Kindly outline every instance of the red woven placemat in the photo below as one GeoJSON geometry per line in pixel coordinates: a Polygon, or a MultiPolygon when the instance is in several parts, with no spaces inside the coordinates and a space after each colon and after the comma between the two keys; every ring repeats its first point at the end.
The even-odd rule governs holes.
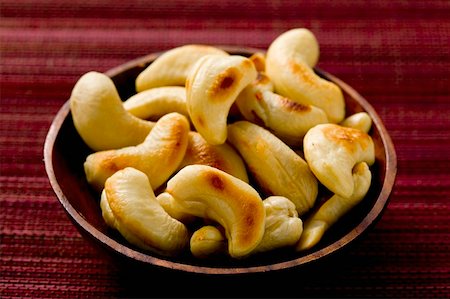
{"type": "Polygon", "coordinates": [[[0,236],[0,298],[38,298],[183,297],[241,297],[248,296],[333,297],[450,298],[450,54],[450,2],[446,1],[271,1],[83,1],[62,1],[0,0],[0,7],[0,236]],[[321,269],[311,269],[308,274],[291,271],[287,273],[234,278],[226,277],[182,276],[152,269],[146,270],[125,267],[112,260],[81,237],[68,218],[51,190],[43,165],[43,143],[53,117],[69,96],[72,87],[80,75],[90,70],[103,71],[140,56],[187,43],[199,43],[246,46],[264,48],[280,33],[293,27],[307,27],[315,33],[321,46],[320,67],[344,80],[360,92],[375,108],[383,120],[394,142],[398,157],[398,171],[396,185],[385,213],[380,221],[366,238],[321,269]]]}

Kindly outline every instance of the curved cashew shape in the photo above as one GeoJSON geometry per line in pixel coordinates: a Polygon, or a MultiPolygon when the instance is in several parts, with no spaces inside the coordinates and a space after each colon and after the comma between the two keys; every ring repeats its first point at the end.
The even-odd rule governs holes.
{"type": "Polygon", "coordinates": [[[328,118],[323,110],[311,105],[304,105],[270,91],[266,90],[255,93],[253,97],[246,98],[240,97],[236,102],[241,113],[248,121],[259,124],[260,122],[265,127],[270,129],[274,134],[287,144],[294,147],[301,145],[303,137],[309,129],[318,124],[324,123],[328,123],[328,118]]]}
{"type": "Polygon", "coordinates": [[[164,115],[173,112],[177,112],[186,116],[189,117],[186,105],[186,91],[184,87],[178,86],[165,86],[161,87],[157,87],[142,91],[132,96],[122,103],[124,107],[128,112],[141,119],[157,120],[164,115]]]}
{"type": "Polygon", "coordinates": [[[172,195],[166,192],[161,192],[156,198],[156,199],[166,212],[172,217],[178,220],[183,223],[190,223],[194,221],[196,217],[192,215],[184,212],[177,203],[175,199],[174,199],[172,195]]]}
{"type": "Polygon", "coordinates": [[[258,73],[264,73],[265,71],[265,67],[266,61],[265,54],[261,52],[257,52],[253,54],[248,58],[254,63],[256,69],[258,73]]]}
{"type": "Polygon", "coordinates": [[[197,164],[206,165],[217,168],[230,174],[248,183],[249,181],[245,165],[239,154],[229,145],[225,143],[218,145],[210,145],[198,132],[189,132],[189,139],[187,149],[184,158],[180,164],[179,169],[189,165],[197,164]]]}
{"type": "Polygon", "coordinates": [[[121,100],[113,81],[109,77],[102,73],[92,71],[81,76],[75,85],[71,93],[70,100],[70,106],[74,124],[77,131],[88,146],[95,151],[115,149],[138,144],[144,140],[154,126],[154,123],[137,118],[126,111],[121,100]]]}
{"type": "Polygon", "coordinates": [[[305,221],[304,230],[299,241],[296,246],[296,250],[300,251],[310,249],[319,242],[324,234],[329,228],[362,200],[369,190],[371,182],[371,173],[368,166],[364,161],[355,165],[352,171],[352,175],[355,188],[353,194],[349,197],[345,198],[335,194],[329,199],[313,214],[305,221]]]}
{"type": "Polygon", "coordinates": [[[309,30],[302,28],[297,28],[286,32],[277,37],[271,44],[268,49],[266,59],[266,71],[268,75],[274,83],[276,92],[302,104],[308,104],[316,106],[324,110],[330,122],[337,123],[343,120],[345,116],[345,103],[341,89],[335,84],[316,75],[312,67],[317,61],[318,55],[318,47],[317,42],[313,35],[309,30]]]}
{"type": "Polygon", "coordinates": [[[295,245],[298,241],[303,231],[303,222],[298,216],[295,205],[286,197],[278,196],[270,196],[263,201],[266,212],[265,232],[262,240],[254,252],[264,252],[279,248],[291,246],[295,245]]]}
{"type": "Polygon", "coordinates": [[[126,167],[133,167],[145,173],[148,177],[154,191],[165,182],[173,173],[178,167],[184,156],[187,146],[188,141],[189,123],[186,117],[180,114],[173,112],[160,118],[153,129],[144,141],[144,142],[136,146],[127,147],[116,150],[100,151],[89,155],[84,164],[84,168],[87,180],[96,190],[100,191],[103,187],[106,179],[117,171],[126,167]]]}
{"type": "Polygon", "coordinates": [[[218,169],[209,166],[201,165],[189,165],[182,169],[168,181],[165,192],[171,194],[185,213],[189,213],[195,216],[213,220],[218,222],[225,230],[225,233],[228,240],[228,249],[230,256],[237,258],[246,256],[257,247],[262,238],[264,233],[265,215],[265,209],[261,198],[256,190],[248,184],[218,169]]]}
{"type": "Polygon", "coordinates": [[[352,170],[355,165],[360,162],[365,162],[372,166],[375,160],[375,155],[374,144],[370,135],[356,129],[344,127],[334,124],[322,124],[316,126],[308,131],[304,138],[304,150],[305,158],[314,174],[322,184],[334,193],[346,198],[350,197],[354,191],[354,182],[352,176],[352,170]]]}
{"type": "Polygon", "coordinates": [[[185,248],[189,240],[189,236],[187,228],[183,224],[166,213],[156,200],[151,186],[146,175],[138,170],[128,167],[117,172],[108,179],[105,184],[105,188],[102,194],[101,203],[102,213],[107,224],[113,228],[118,230],[129,242],[145,250],[151,250],[164,255],[173,255],[185,248]]]}
{"type": "Polygon", "coordinates": [[[315,203],[318,192],[318,182],[309,168],[306,162],[289,147],[278,138],[267,130],[255,124],[245,121],[238,121],[228,126],[228,140],[240,153],[260,187],[269,195],[277,195],[286,197],[292,201],[295,205],[299,215],[302,215],[310,209],[315,203]]]}
{"type": "Polygon", "coordinates": [[[174,86],[172,85],[184,86],[187,77],[192,67],[197,61],[200,58],[206,55],[212,54],[225,56],[229,55],[227,52],[215,47],[204,45],[186,45],[174,48],[167,51],[162,54],[157,58],[137,76],[135,84],[137,92],[156,87],[165,86],[174,86]]]}
{"type": "Polygon", "coordinates": [[[245,87],[256,79],[257,73],[255,66],[248,58],[237,55],[226,56],[208,55],[199,59],[186,81],[187,101],[187,105],[191,120],[197,131],[204,137],[207,142],[215,145],[222,144],[226,141],[227,133],[227,118],[231,107],[239,94],[245,87]]]}
{"type": "Polygon", "coordinates": [[[352,115],[351,115],[343,120],[340,124],[341,126],[348,127],[361,130],[365,133],[369,132],[372,125],[372,120],[368,113],[366,112],[360,112],[352,115]]]}
{"type": "Polygon", "coordinates": [[[209,258],[216,255],[226,252],[227,248],[227,241],[223,233],[216,227],[211,225],[207,225],[200,228],[193,233],[190,240],[190,248],[191,252],[195,257],[200,258],[209,258]]]}

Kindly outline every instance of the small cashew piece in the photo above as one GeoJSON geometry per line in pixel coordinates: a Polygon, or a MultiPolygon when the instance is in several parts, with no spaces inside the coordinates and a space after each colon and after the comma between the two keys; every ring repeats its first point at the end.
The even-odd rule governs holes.
{"type": "Polygon", "coordinates": [[[343,120],[340,124],[341,126],[348,127],[361,130],[365,133],[369,132],[372,125],[372,120],[371,118],[367,112],[360,112],[349,116],[343,120]]]}
{"type": "Polygon", "coordinates": [[[240,96],[236,102],[239,109],[244,118],[249,121],[257,124],[262,123],[261,125],[271,130],[273,134],[290,146],[296,147],[302,144],[302,140],[307,131],[315,125],[328,122],[328,118],[323,110],[314,106],[301,104],[270,91],[266,90],[256,92],[253,97],[244,98],[240,96]]]}
{"type": "Polygon", "coordinates": [[[177,112],[186,116],[189,117],[186,105],[186,91],[184,87],[180,86],[164,86],[162,87],[157,87],[142,91],[128,98],[123,104],[124,107],[128,112],[141,119],[151,120],[155,121],[164,115],[173,112],[177,112]]]}
{"type": "Polygon", "coordinates": [[[187,102],[187,106],[191,120],[197,131],[211,144],[222,144],[226,141],[227,133],[227,118],[231,107],[239,94],[245,87],[256,79],[257,75],[256,69],[252,61],[245,57],[237,55],[226,56],[212,55],[207,55],[199,59],[186,81],[187,102]]]}
{"type": "Polygon", "coordinates": [[[172,195],[166,192],[161,192],[156,198],[156,199],[166,212],[172,217],[178,220],[183,223],[190,223],[194,221],[196,217],[190,214],[186,213],[181,209],[179,205],[173,197],[172,195]]]}
{"type": "Polygon", "coordinates": [[[298,242],[303,231],[303,222],[298,216],[295,205],[288,198],[280,196],[270,196],[263,201],[266,213],[265,232],[262,240],[254,252],[264,252],[284,247],[294,246],[298,242]]]}
{"type": "Polygon", "coordinates": [[[147,89],[164,86],[184,86],[187,77],[192,67],[197,61],[200,58],[206,55],[212,54],[225,56],[230,55],[221,49],[212,46],[191,44],[192,45],[185,45],[170,49],[159,56],[146,68],[136,77],[136,91],[140,92],[147,89]]]}
{"type": "Polygon", "coordinates": [[[154,123],[140,119],[127,112],[124,107],[113,81],[109,77],[102,73],[92,71],[81,76],[75,85],[71,93],[70,100],[70,106],[75,128],[83,140],[92,150],[97,151],[121,148],[134,145],[142,143],[153,127],[154,123]]]}
{"type": "Polygon", "coordinates": [[[355,165],[360,162],[365,162],[371,166],[375,160],[375,152],[373,140],[369,135],[357,129],[349,128],[334,124],[321,124],[310,129],[304,138],[304,150],[305,158],[312,171],[320,182],[332,192],[346,198],[350,197],[354,191],[354,181],[352,175],[352,170],[355,165]]]}
{"type": "Polygon", "coordinates": [[[180,164],[179,169],[189,165],[197,164],[206,165],[220,169],[248,183],[249,182],[246,167],[240,155],[229,144],[225,143],[218,145],[209,144],[199,133],[191,131],[193,132],[189,132],[188,140],[188,144],[184,158],[180,164]]]}
{"type": "Polygon", "coordinates": [[[345,104],[343,95],[341,89],[335,84],[318,76],[312,68],[317,61],[319,54],[318,43],[311,31],[304,28],[296,28],[288,31],[278,36],[270,45],[267,51],[266,60],[266,71],[268,75],[274,83],[276,92],[302,104],[307,104],[316,106],[324,110],[330,122],[337,123],[343,120],[345,116],[345,104]]]}
{"type": "Polygon", "coordinates": [[[140,171],[130,167],[127,167],[115,173],[106,181],[104,191],[102,192],[101,203],[102,213],[106,223],[113,228],[118,230],[129,242],[145,250],[151,250],[160,254],[167,255],[175,255],[185,248],[189,240],[189,236],[188,231],[184,224],[173,218],[163,210],[155,198],[152,188],[146,175],[140,171]]]}
{"type": "Polygon", "coordinates": [[[296,250],[300,251],[309,249],[316,245],[322,238],[325,232],[335,223],[362,200],[369,190],[371,182],[371,173],[368,166],[365,162],[357,163],[353,169],[352,174],[355,187],[352,195],[346,198],[335,194],[329,199],[315,212],[305,221],[304,230],[299,241],[296,246],[296,250]]]}
{"type": "Polygon", "coordinates": [[[269,131],[255,124],[245,121],[238,121],[228,126],[228,140],[238,151],[244,159],[250,171],[261,188],[269,195],[277,195],[286,197],[292,201],[295,205],[299,215],[302,215],[310,209],[315,203],[318,192],[318,182],[309,168],[306,162],[289,147],[269,131]]]}
{"type": "Polygon", "coordinates": [[[218,169],[204,165],[190,165],[183,168],[168,181],[165,192],[171,194],[178,204],[183,212],[199,217],[213,220],[217,222],[225,229],[225,233],[228,240],[228,249],[230,256],[237,258],[243,257],[247,255],[258,246],[264,234],[265,214],[264,206],[261,198],[256,190],[248,184],[218,169]]]}
{"type": "Polygon", "coordinates": [[[223,233],[216,227],[211,225],[207,225],[200,228],[193,233],[190,240],[190,248],[191,252],[195,257],[200,258],[209,258],[226,252],[227,248],[227,241],[223,233]]]}
{"type": "Polygon", "coordinates": [[[90,154],[86,159],[84,164],[84,168],[87,180],[96,190],[100,191],[103,187],[106,179],[117,171],[126,167],[133,167],[145,173],[148,177],[154,191],[160,186],[174,173],[184,156],[187,146],[188,141],[189,123],[186,117],[178,113],[174,112],[164,116],[157,121],[153,129],[144,141],[144,142],[136,146],[127,147],[115,150],[101,151],[90,154]]]}

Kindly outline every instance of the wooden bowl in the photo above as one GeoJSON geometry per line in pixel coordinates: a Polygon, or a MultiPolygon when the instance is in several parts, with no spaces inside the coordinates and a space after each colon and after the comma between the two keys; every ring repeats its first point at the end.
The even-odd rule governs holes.
{"type": "MultiPolygon", "coordinates": [[[[68,100],[62,107],[54,118],[45,141],[44,152],[45,167],[52,187],[57,197],[70,218],[83,235],[122,257],[148,265],[187,272],[211,274],[230,274],[263,272],[298,267],[320,260],[348,246],[371,228],[380,217],[386,206],[395,181],[397,164],[395,150],[390,137],[380,118],[374,109],[358,92],[336,77],[316,68],[318,74],[340,86],[345,96],[347,115],[365,110],[371,116],[373,123],[370,133],[375,144],[376,154],[376,162],[371,168],[373,178],[370,190],[362,202],[336,223],[324,236],[320,243],[310,250],[303,252],[294,252],[290,250],[278,250],[264,254],[255,255],[242,260],[223,259],[219,260],[199,260],[187,254],[172,259],[141,250],[131,245],[120,235],[107,227],[101,215],[99,204],[99,194],[92,190],[86,181],[83,166],[86,156],[92,152],[81,139],[74,127],[68,100]]],[[[114,81],[122,99],[126,99],[135,93],[135,77],[162,53],[154,53],[131,61],[105,72],[114,81]]],[[[227,47],[220,47],[232,54],[248,56],[257,51],[264,52],[259,49],[227,47]]]]}

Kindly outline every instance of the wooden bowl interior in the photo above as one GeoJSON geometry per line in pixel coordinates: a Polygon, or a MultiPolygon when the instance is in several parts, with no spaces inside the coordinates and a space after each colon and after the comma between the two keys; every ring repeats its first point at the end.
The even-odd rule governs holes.
{"type": "MultiPolygon", "coordinates": [[[[44,159],[48,176],[55,193],[71,219],[82,234],[111,250],[121,255],[143,263],[190,272],[213,274],[224,274],[260,272],[290,268],[309,263],[339,250],[367,231],[379,218],[386,205],[395,180],[396,170],[396,157],[392,142],[381,120],[375,111],[365,99],[349,86],[337,78],[316,68],[319,75],[338,84],[343,90],[346,103],[347,115],[362,111],[368,112],[372,118],[373,124],[370,134],[374,140],[376,152],[376,162],[371,168],[373,179],[369,192],[361,203],[347,214],[326,233],[320,243],[310,250],[300,253],[285,249],[257,255],[241,260],[226,259],[216,260],[201,260],[191,257],[188,253],[175,258],[168,258],[144,251],[129,244],[121,235],[107,227],[101,215],[99,204],[100,196],[90,187],[85,178],[83,166],[86,157],[92,152],[81,139],[74,127],[68,100],[55,117],[46,139],[44,150],[44,159]]],[[[122,99],[126,99],[135,93],[134,84],[137,75],[161,53],[155,53],[129,62],[107,72],[114,82],[122,99]]],[[[257,51],[264,52],[257,49],[245,49],[222,47],[230,53],[248,56],[257,51]]],[[[331,194],[324,188],[320,188],[318,201],[326,200],[331,194]]]]}

